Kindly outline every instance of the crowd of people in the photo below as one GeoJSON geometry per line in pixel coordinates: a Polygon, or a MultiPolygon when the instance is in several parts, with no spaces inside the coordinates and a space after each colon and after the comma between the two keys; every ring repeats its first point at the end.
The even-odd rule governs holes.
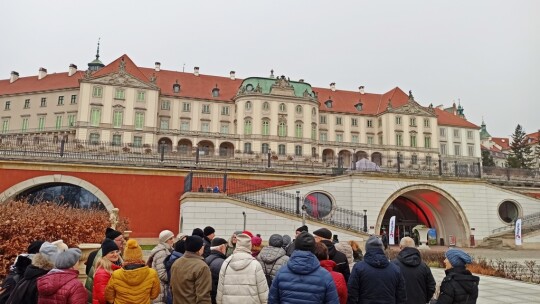
{"type": "Polygon", "coordinates": [[[86,262],[87,279],[84,285],[77,279],[81,252],[78,248],[69,248],[61,241],[52,242],[36,241],[29,244],[27,252],[18,256],[7,278],[3,281],[0,293],[0,304],[39,303],[108,304],[158,303],[165,304],[203,303],[333,303],[337,304],[374,303],[477,303],[479,278],[468,271],[465,266],[472,262],[471,257],[460,249],[452,248],[446,252],[446,275],[438,291],[430,269],[423,261],[412,237],[404,237],[399,243],[400,251],[395,260],[388,260],[382,239],[370,235],[363,252],[355,241],[341,242],[328,228],[320,228],[310,234],[307,226],[298,227],[294,240],[288,235],[272,234],[264,247],[261,236],[247,231],[236,231],[227,240],[216,236],[216,230],[210,225],[203,229],[195,228],[190,235],[181,233],[176,236],[168,229],[159,234],[159,241],[145,261],[140,245],[133,239],[126,241],[121,232],[107,228],[100,248],[90,254],[86,262]]]}

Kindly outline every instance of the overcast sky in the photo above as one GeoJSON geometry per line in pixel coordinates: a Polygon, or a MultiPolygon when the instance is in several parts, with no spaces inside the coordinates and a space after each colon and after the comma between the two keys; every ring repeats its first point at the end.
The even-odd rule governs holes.
{"type": "Polygon", "coordinates": [[[506,1],[493,0],[457,1],[290,1],[106,1],[102,0],[82,1],[32,1],[0,1],[1,46],[0,51],[0,79],[7,79],[13,69],[22,76],[36,75],[39,67],[46,67],[49,73],[66,71],[71,62],[84,70],[95,55],[97,39],[101,37],[100,59],[106,64],[126,53],[140,66],[153,67],[155,61],[161,61],[163,69],[192,71],[198,65],[202,74],[228,76],[229,70],[235,70],[237,77],[268,76],[271,69],[294,80],[302,78],[314,86],[327,87],[334,81],[338,89],[357,90],[359,85],[364,85],[367,92],[383,93],[397,86],[406,92],[411,89],[417,101],[424,106],[431,104],[449,106],[460,99],[467,118],[479,126],[483,117],[493,137],[510,136],[519,122],[529,134],[540,129],[540,0],[506,1]]]}

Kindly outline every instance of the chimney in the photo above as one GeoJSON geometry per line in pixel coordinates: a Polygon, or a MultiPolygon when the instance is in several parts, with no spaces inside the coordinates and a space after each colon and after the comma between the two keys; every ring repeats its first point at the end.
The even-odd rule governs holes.
{"type": "Polygon", "coordinates": [[[68,76],[71,76],[75,74],[77,70],[77,66],[74,64],[70,64],[68,70],[68,76]]]}
{"type": "Polygon", "coordinates": [[[300,84],[301,83],[304,83],[304,79],[299,79],[300,84]]]}
{"type": "Polygon", "coordinates": [[[38,80],[43,79],[45,76],[46,78],[47,73],[47,69],[46,69],[42,67],[40,67],[38,75],[38,80]]]}
{"type": "Polygon", "coordinates": [[[161,71],[160,70],[161,63],[159,62],[155,62],[155,71],[157,72],[161,71]]]}
{"type": "Polygon", "coordinates": [[[194,67],[194,74],[195,76],[199,76],[199,67],[194,67]]]}
{"type": "Polygon", "coordinates": [[[365,86],[359,86],[359,90],[360,94],[363,94],[361,95],[365,94],[364,87],[365,86]]]}
{"type": "Polygon", "coordinates": [[[330,83],[330,88],[333,92],[334,91],[336,90],[335,86],[335,82],[331,82],[333,83],[330,83]]]}
{"type": "Polygon", "coordinates": [[[11,74],[10,79],[10,83],[12,83],[16,81],[19,77],[19,73],[15,71],[12,71],[11,74]]]}
{"type": "Polygon", "coordinates": [[[235,71],[230,71],[230,78],[231,80],[235,80],[235,71]]]}

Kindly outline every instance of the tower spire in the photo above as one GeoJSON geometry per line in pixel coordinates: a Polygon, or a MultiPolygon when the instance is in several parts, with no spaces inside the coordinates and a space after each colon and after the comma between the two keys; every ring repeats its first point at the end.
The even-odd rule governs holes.
{"type": "Polygon", "coordinates": [[[98,39],[97,48],[96,58],[98,61],[100,56],[99,54],[100,40],[100,36],[98,39]]]}
{"type": "Polygon", "coordinates": [[[99,54],[100,42],[100,38],[98,38],[97,48],[96,57],[92,62],[88,63],[88,69],[92,72],[96,71],[104,67],[105,66],[99,59],[100,55],[99,54]]]}

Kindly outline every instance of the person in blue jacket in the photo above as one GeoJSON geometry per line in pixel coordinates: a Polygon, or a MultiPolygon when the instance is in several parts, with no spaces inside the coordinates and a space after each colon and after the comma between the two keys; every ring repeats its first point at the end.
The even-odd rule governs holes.
{"type": "Polygon", "coordinates": [[[307,232],[303,232],[297,236],[294,243],[295,249],[286,265],[280,268],[272,283],[269,294],[268,303],[273,304],[281,303],[286,304],[312,304],[321,303],[339,304],[339,299],[335,284],[331,275],[328,271],[321,267],[317,258],[314,254],[315,248],[315,240],[313,236],[307,232]]]}
{"type": "Polygon", "coordinates": [[[355,264],[350,276],[348,283],[348,304],[356,304],[361,303],[365,304],[376,303],[389,303],[402,304],[406,302],[407,298],[404,279],[399,267],[389,261],[384,252],[384,246],[382,241],[375,236],[371,236],[366,243],[365,250],[364,260],[355,264]]]}

